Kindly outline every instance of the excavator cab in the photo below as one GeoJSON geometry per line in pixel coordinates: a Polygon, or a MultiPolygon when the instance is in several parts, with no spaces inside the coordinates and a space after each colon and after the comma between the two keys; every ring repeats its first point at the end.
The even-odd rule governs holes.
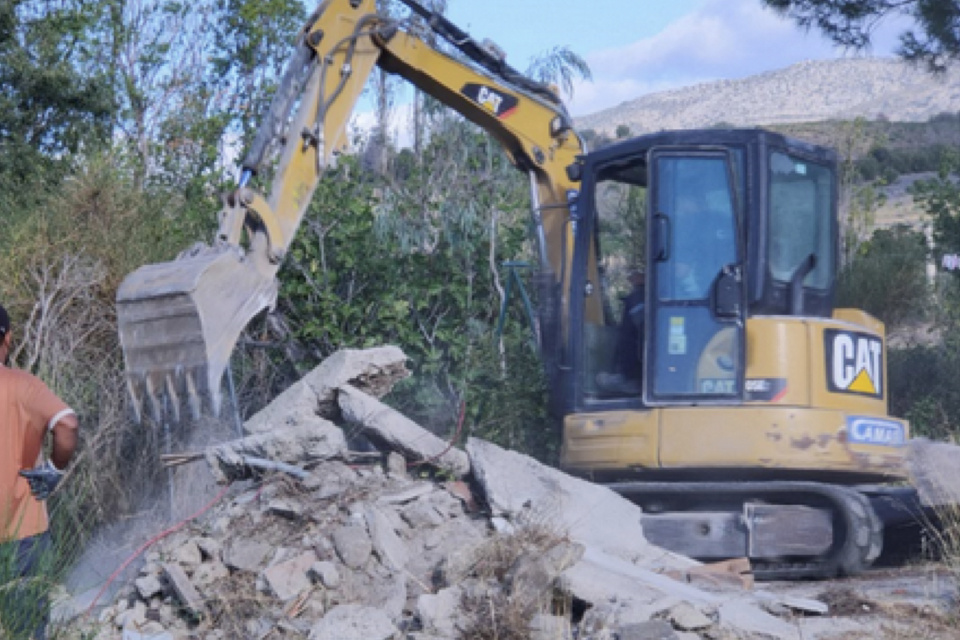
{"type": "Polygon", "coordinates": [[[903,446],[909,425],[888,415],[883,324],[862,311],[834,308],[838,244],[837,157],[832,151],[762,130],[702,130],[656,133],[606,147],[583,157],[574,171],[580,178],[569,301],[570,324],[562,386],[566,400],[561,465],[568,470],[602,482],[644,507],[643,525],[646,538],[671,550],[707,561],[738,557],[749,557],[755,575],[768,579],[856,574],[881,553],[883,527],[913,516],[898,493],[877,483],[903,479],[903,446]],[[631,290],[629,274],[641,266],[645,271],[645,291],[631,290]]]}
{"type": "Polygon", "coordinates": [[[583,182],[578,207],[582,221],[577,231],[573,291],[584,291],[583,305],[572,295],[571,324],[583,331],[571,333],[571,356],[579,373],[571,383],[577,404],[567,409],[573,412],[610,405],[651,406],[741,404],[748,399],[746,321],[751,315],[829,316],[832,312],[837,244],[836,155],[830,151],[760,130],[703,130],[653,134],[619,143],[586,156],[581,171],[583,182]],[[630,270],[645,270],[645,290],[640,308],[623,309],[624,301],[637,299],[627,279],[630,270]],[[596,281],[586,275],[593,260],[597,262],[596,281]],[[631,341],[631,331],[643,336],[631,341]]]}

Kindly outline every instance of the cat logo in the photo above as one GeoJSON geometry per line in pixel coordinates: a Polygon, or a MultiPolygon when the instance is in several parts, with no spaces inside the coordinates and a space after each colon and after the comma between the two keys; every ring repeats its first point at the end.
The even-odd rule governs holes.
{"type": "Polygon", "coordinates": [[[478,102],[482,105],[486,107],[491,111],[495,113],[499,112],[503,98],[487,87],[481,87],[478,96],[478,102]]]}
{"type": "Polygon", "coordinates": [[[516,97],[502,92],[492,87],[475,83],[468,83],[461,89],[461,93],[480,105],[500,119],[510,116],[516,109],[519,101],[516,97]]]}
{"type": "Polygon", "coordinates": [[[858,394],[879,398],[883,398],[883,347],[881,339],[871,334],[828,329],[824,331],[827,375],[829,390],[833,392],[858,394]]]}

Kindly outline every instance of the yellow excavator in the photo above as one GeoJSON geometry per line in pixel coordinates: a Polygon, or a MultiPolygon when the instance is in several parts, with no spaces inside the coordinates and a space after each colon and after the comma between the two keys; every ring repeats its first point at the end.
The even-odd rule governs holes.
{"type": "Polygon", "coordinates": [[[538,335],[553,408],[564,417],[562,467],[601,482],[643,505],[646,537],[669,548],[703,560],[749,556],[759,578],[815,577],[858,572],[880,556],[884,525],[911,519],[912,489],[889,484],[902,478],[908,424],[888,415],[884,325],[862,311],[834,308],[838,257],[838,169],[834,151],[758,129],[656,132],[589,152],[555,90],[513,70],[495,45],[477,42],[447,19],[410,0],[411,18],[399,20],[378,14],[374,0],[325,0],[308,20],[269,111],[244,161],[238,188],[225,196],[215,242],[187,251],[172,262],[145,266],[125,278],[117,293],[119,328],[130,393],[137,414],[178,417],[182,403],[194,414],[219,409],[221,380],[234,346],[247,323],[277,299],[277,273],[324,169],[347,144],[346,127],[367,78],[375,67],[400,76],[490,133],[530,181],[531,213],[537,251],[538,335]],[[269,196],[252,189],[252,179],[266,168],[278,153],[269,196]],[[639,270],[647,276],[645,289],[631,289],[630,274],[639,270]],[[447,42],[450,54],[428,43],[427,35],[447,42]]]}

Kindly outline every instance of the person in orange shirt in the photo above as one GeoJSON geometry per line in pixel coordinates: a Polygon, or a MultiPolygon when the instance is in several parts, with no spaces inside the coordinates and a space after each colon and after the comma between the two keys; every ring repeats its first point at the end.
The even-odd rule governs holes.
{"type": "Polygon", "coordinates": [[[39,379],[26,372],[9,368],[12,345],[12,334],[8,312],[0,305],[0,439],[0,565],[0,625],[14,638],[24,637],[32,631],[34,640],[45,640],[48,615],[46,589],[36,579],[41,561],[50,554],[52,543],[49,531],[49,519],[45,502],[57,486],[77,447],[79,422],[74,412],[39,379]],[[49,437],[51,442],[49,459],[43,459],[44,444],[49,437]],[[2,583],[16,580],[17,587],[4,589],[2,583]]]}

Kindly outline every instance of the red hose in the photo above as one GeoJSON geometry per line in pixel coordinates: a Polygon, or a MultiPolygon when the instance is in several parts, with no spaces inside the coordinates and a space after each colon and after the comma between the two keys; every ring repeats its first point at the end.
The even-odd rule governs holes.
{"type": "Polygon", "coordinates": [[[229,489],[230,485],[228,484],[206,505],[194,514],[150,539],[138,548],[108,579],[84,614],[84,618],[88,618],[93,609],[100,598],[113,581],[140,555],[151,546],[160,540],[184,527],[188,523],[204,514],[218,502],[220,501],[229,489]]]}

